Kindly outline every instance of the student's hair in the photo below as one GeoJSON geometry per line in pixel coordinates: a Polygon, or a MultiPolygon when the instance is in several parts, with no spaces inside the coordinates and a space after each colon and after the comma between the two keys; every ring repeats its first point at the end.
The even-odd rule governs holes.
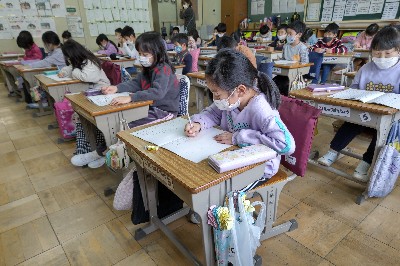
{"type": "Polygon", "coordinates": [[[389,50],[393,48],[394,48],[398,51],[400,51],[400,31],[396,28],[392,26],[385,26],[375,35],[371,43],[371,50],[378,50],[376,51],[389,50]]]}
{"type": "Polygon", "coordinates": [[[336,35],[338,35],[339,29],[339,25],[337,25],[337,24],[333,22],[333,23],[328,24],[325,29],[325,32],[330,32],[336,35]]]}
{"type": "Polygon", "coordinates": [[[227,36],[223,36],[222,38],[221,36],[219,43],[217,45],[217,51],[221,51],[219,50],[226,48],[235,49],[238,44],[238,43],[234,38],[227,36]]]}
{"type": "Polygon", "coordinates": [[[109,40],[107,36],[104,34],[100,34],[96,39],[97,46],[98,45],[100,46],[102,41],[104,41],[104,40],[111,43],[116,49],[118,52],[118,48],[117,46],[113,41],[109,40]]]}
{"type": "Polygon", "coordinates": [[[52,44],[57,46],[61,44],[59,37],[55,32],[51,31],[46,31],[48,32],[43,33],[42,38],[43,43],[46,44],[52,44]]]}
{"type": "Polygon", "coordinates": [[[310,28],[306,28],[300,39],[300,41],[305,43],[314,33],[312,29],[310,28]]]}
{"type": "Polygon", "coordinates": [[[295,31],[297,35],[299,33],[302,34],[303,34],[306,28],[306,27],[305,23],[302,22],[298,20],[295,21],[288,25],[287,29],[291,29],[295,31]]]}
{"type": "Polygon", "coordinates": [[[186,3],[187,5],[188,3],[189,7],[192,7],[192,3],[191,0],[182,0],[182,5],[186,3]]]}
{"type": "Polygon", "coordinates": [[[61,36],[62,36],[63,39],[68,39],[72,38],[72,37],[71,33],[67,30],[63,32],[61,36]]]}
{"type": "Polygon", "coordinates": [[[154,61],[152,66],[148,67],[143,67],[143,72],[146,77],[150,78],[150,69],[156,66],[156,65],[164,63],[169,65],[174,72],[176,72],[166,52],[166,49],[161,36],[158,32],[152,31],[150,32],[146,32],[140,35],[137,39],[135,43],[135,47],[138,52],[144,52],[152,54],[154,61]]]}
{"type": "Polygon", "coordinates": [[[366,28],[365,32],[368,36],[372,36],[376,34],[379,30],[379,25],[375,23],[372,24],[371,24],[366,28]]]}
{"type": "Polygon", "coordinates": [[[121,32],[121,36],[124,37],[130,37],[132,34],[135,38],[136,37],[135,32],[133,28],[129,26],[125,26],[122,30],[121,32]]]}
{"type": "Polygon", "coordinates": [[[226,32],[227,27],[225,23],[219,23],[217,26],[217,31],[220,32],[226,32]]]}
{"type": "Polygon", "coordinates": [[[231,93],[234,89],[240,85],[243,85],[249,88],[258,88],[261,92],[265,94],[266,98],[272,109],[277,109],[281,103],[279,89],[269,76],[264,73],[258,71],[252,64],[247,57],[246,57],[241,53],[232,49],[222,49],[209,63],[206,69],[205,74],[208,79],[222,89],[231,93]]]}
{"type": "Polygon", "coordinates": [[[218,32],[218,26],[216,26],[215,28],[214,26],[214,31],[216,31],[217,30],[218,32]]]}
{"type": "Polygon", "coordinates": [[[178,27],[173,27],[173,30],[172,31],[176,30],[179,34],[180,31],[180,28],[178,27]]]}
{"type": "Polygon", "coordinates": [[[241,33],[239,28],[238,30],[232,33],[231,36],[237,43],[238,44],[240,43],[241,39],[241,33]]]}
{"type": "Polygon", "coordinates": [[[286,24],[282,24],[277,27],[277,31],[282,30],[280,29],[284,29],[286,31],[288,27],[288,25],[286,24]]]}
{"type": "Polygon", "coordinates": [[[270,28],[266,25],[264,25],[260,27],[260,34],[263,34],[261,35],[267,34],[270,30],[270,28]]]}
{"type": "Polygon", "coordinates": [[[188,43],[188,36],[186,34],[182,33],[180,33],[176,34],[172,39],[173,44],[174,43],[176,42],[182,45],[182,44],[186,44],[187,47],[188,43]]]}
{"type": "Polygon", "coordinates": [[[71,39],[67,41],[66,41],[62,47],[62,51],[66,60],[66,64],[68,65],[72,65],[73,68],[77,68],[82,70],[83,67],[87,65],[88,61],[90,61],[94,64],[100,69],[101,69],[101,63],[100,61],[93,53],[86,49],[86,48],[76,41],[72,39],[71,39]],[[70,64],[68,61],[69,58],[70,64]]]}
{"type": "Polygon", "coordinates": [[[115,29],[115,31],[113,32],[118,33],[122,34],[122,28],[118,27],[120,28],[115,29]]]}
{"type": "Polygon", "coordinates": [[[30,32],[28,31],[21,31],[18,36],[16,40],[18,47],[25,49],[30,49],[34,43],[33,38],[30,32]]]}
{"type": "Polygon", "coordinates": [[[198,38],[200,38],[198,31],[195,29],[191,30],[188,34],[190,37],[191,35],[196,42],[198,38]]]}

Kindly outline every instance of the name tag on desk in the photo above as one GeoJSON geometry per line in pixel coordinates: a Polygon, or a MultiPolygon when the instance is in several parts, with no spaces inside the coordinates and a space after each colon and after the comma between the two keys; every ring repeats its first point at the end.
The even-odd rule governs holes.
{"type": "Polygon", "coordinates": [[[350,108],[346,107],[337,106],[331,105],[322,104],[318,104],[317,108],[321,110],[323,114],[338,116],[345,117],[350,117],[350,108]]]}
{"type": "Polygon", "coordinates": [[[278,74],[282,73],[282,69],[277,67],[273,67],[272,70],[272,72],[278,74]]]}
{"type": "Polygon", "coordinates": [[[326,63],[335,62],[339,59],[336,57],[324,57],[322,63],[326,63]]]}
{"type": "Polygon", "coordinates": [[[361,57],[361,53],[359,52],[355,52],[353,56],[356,57],[361,57]]]}
{"type": "Polygon", "coordinates": [[[201,79],[197,78],[197,83],[202,86],[207,86],[206,81],[206,80],[201,79]]]}

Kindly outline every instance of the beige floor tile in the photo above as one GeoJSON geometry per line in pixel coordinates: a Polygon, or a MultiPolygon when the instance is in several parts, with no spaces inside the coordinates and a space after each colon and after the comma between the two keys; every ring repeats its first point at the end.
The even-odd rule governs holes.
{"type": "MultiPolygon", "coordinates": [[[[399,213],[400,213],[400,187],[398,186],[396,186],[391,193],[384,198],[382,200],[380,204],[378,205],[380,205],[387,208],[399,213]]],[[[369,198],[368,201],[370,200],[369,198]]]]}
{"type": "Polygon", "coordinates": [[[77,179],[49,189],[41,191],[37,193],[48,215],[49,214],[61,210],[83,201],[88,199],[94,196],[97,196],[95,192],[83,178],[77,178],[77,179]]]}
{"type": "Polygon", "coordinates": [[[116,219],[91,230],[84,234],[70,240],[62,244],[68,258],[72,265],[83,265],[87,264],[94,265],[109,265],[114,264],[133,254],[135,252],[141,249],[140,245],[136,242],[122,224],[121,222],[116,219]]]}
{"type": "MultiPolygon", "coordinates": [[[[38,135],[36,134],[44,133],[42,129],[40,127],[36,126],[37,127],[34,127],[26,129],[22,129],[14,131],[10,133],[9,134],[11,139],[14,140],[21,138],[23,138],[38,135]]],[[[31,140],[34,141],[34,139],[31,140]]]]}
{"type": "Polygon", "coordinates": [[[337,245],[331,253],[326,256],[326,259],[336,265],[400,265],[400,255],[398,250],[389,247],[385,244],[354,229],[350,234],[337,245]]]}
{"type": "Polygon", "coordinates": [[[44,210],[37,195],[35,194],[12,202],[5,205],[0,206],[0,233],[14,228],[34,220],[46,215],[44,210]]]}
{"type": "Polygon", "coordinates": [[[278,217],[282,215],[299,203],[300,201],[291,196],[281,192],[278,204],[278,210],[277,217],[278,217]]]}
{"type": "Polygon", "coordinates": [[[58,245],[59,244],[55,235],[48,221],[47,217],[43,217],[30,222],[12,229],[0,234],[0,257],[2,257],[6,265],[14,265],[24,261],[37,255],[58,245]]]}
{"type": "Polygon", "coordinates": [[[55,169],[48,171],[40,171],[39,173],[29,176],[32,182],[34,187],[37,192],[49,189],[77,179],[81,178],[81,174],[76,170],[76,168],[71,165],[62,165],[55,169]]]}
{"type": "Polygon", "coordinates": [[[400,213],[391,210],[380,206],[377,206],[372,213],[368,215],[365,219],[357,228],[357,229],[366,234],[400,251],[400,227],[398,226],[398,222],[400,219],[400,213]]]}
{"type": "Polygon", "coordinates": [[[75,150],[76,150],[75,146],[71,148],[64,149],[64,147],[61,147],[59,146],[62,151],[62,152],[64,155],[65,156],[70,160],[74,154],[75,150]]]}
{"type": "Polygon", "coordinates": [[[61,150],[53,143],[48,142],[50,143],[46,143],[39,146],[33,146],[28,148],[22,149],[17,151],[20,157],[21,161],[26,161],[45,156],[54,153],[58,152],[61,150]]]}
{"type": "Polygon", "coordinates": [[[302,200],[318,190],[323,184],[327,184],[325,182],[315,178],[311,177],[298,177],[292,181],[287,183],[283,189],[282,192],[287,195],[288,195],[298,200],[302,200]]]}
{"type": "Polygon", "coordinates": [[[92,198],[74,205],[70,207],[51,214],[49,214],[49,219],[58,238],[63,243],[70,239],[88,231],[98,226],[115,218],[115,216],[103,201],[98,197],[92,197],[92,198]]]}
{"type": "MultiPolygon", "coordinates": [[[[112,174],[107,170],[106,169],[101,171],[101,170],[92,169],[90,170],[95,170],[95,173],[88,175],[84,175],[85,180],[91,185],[96,192],[96,193],[100,195],[103,194],[104,190],[105,189],[119,184],[120,180],[118,177],[112,174]]],[[[104,166],[101,168],[105,168],[104,166]]]]}
{"type": "Polygon", "coordinates": [[[68,260],[61,246],[58,246],[54,248],[45,252],[26,261],[18,265],[23,266],[30,266],[45,265],[64,266],[68,266],[70,265],[68,260]]]}
{"type": "Polygon", "coordinates": [[[156,265],[163,266],[175,265],[178,266],[190,265],[189,261],[185,260],[181,257],[178,257],[178,254],[174,252],[173,254],[169,254],[162,246],[166,240],[160,240],[156,242],[153,242],[144,248],[151,258],[155,261],[156,265]]]}
{"type": "Polygon", "coordinates": [[[155,266],[157,265],[152,259],[146,252],[145,250],[141,249],[130,256],[117,263],[116,266],[130,266],[134,265],[147,266],[155,266]]]}
{"type": "Polygon", "coordinates": [[[0,134],[0,143],[7,142],[11,140],[11,139],[8,133],[6,132],[4,132],[0,134]]]}
{"type": "Polygon", "coordinates": [[[38,125],[45,125],[47,126],[48,124],[55,123],[56,121],[56,119],[54,115],[46,115],[48,116],[36,117],[34,118],[38,125]]]}
{"type": "Polygon", "coordinates": [[[23,137],[16,139],[13,140],[14,145],[17,150],[25,149],[34,146],[40,146],[47,143],[51,143],[51,141],[49,137],[44,133],[38,133],[38,134],[31,136],[23,137]]]}
{"type": "Polygon", "coordinates": [[[278,219],[277,224],[279,224],[283,221],[295,218],[299,225],[298,229],[287,233],[292,238],[312,251],[322,257],[326,256],[350,231],[351,227],[325,214],[320,210],[300,202],[299,204],[294,207],[278,219]]]}
{"type": "Polygon", "coordinates": [[[57,169],[62,167],[69,166],[71,165],[70,160],[67,159],[62,153],[63,152],[56,152],[58,153],[54,153],[43,156],[42,157],[29,160],[23,162],[25,168],[29,175],[35,175],[40,173],[49,171],[57,169]]]}
{"type": "Polygon", "coordinates": [[[99,195],[107,205],[113,212],[117,217],[119,217],[126,214],[131,213],[131,210],[127,210],[125,211],[123,210],[121,211],[114,209],[113,205],[114,197],[115,194],[107,197],[103,195],[105,194],[103,193],[99,194],[99,195]]]}
{"type": "Polygon", "coordinates": [[[6,124],[7,131],[12,135],[12,132],[20,130],[23,130],[36,127],[38,126],[37,122],[33,119],[35,118],[31,118],[27,119],[20,120],[18,121],[19,122],[6,124]]]}
{"type": "Polygon", "coordinates": [[[10,182],[16,179],[28,176],[28,175],[22,162],[20,162],[7,166],[3,166],[1,167],[0,176],[0,184],[10,182]]]}
{"type": "Polygon", "coordinates": [[[0,205],[3,205],[22,198],[35,194],[35,192],[31,182],[28,177],[22,177],[9,182],[0,184],[0,205]]]}
{"type": "Polygon", "coordinates": [[[15,148],[12,141],[8,141],[0,143],[0,154],[4,154],[10,152],[15,151],[15,148]]]}
{"type": "Polygon", "coordinates": [[[12,166],[21,162],[21,161],[18,155],[17,151],[10,151],[12,152],[5,153],[0,155],[0,169],[2,169],[4,167],[12,166]]]}

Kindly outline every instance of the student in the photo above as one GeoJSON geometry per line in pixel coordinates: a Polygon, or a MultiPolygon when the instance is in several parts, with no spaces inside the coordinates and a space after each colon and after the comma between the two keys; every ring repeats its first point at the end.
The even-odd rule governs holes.
{"type": "Polygon", "coordinates": [[[125,26],[122,30],[121,35],[122,41],[123,39],[123,44],[122,48],[124,52],[124,54],[126,54],[131,58],[136,60],[139,58],[139,54],[135,47],[136,36],[133,28],[129,26],[125,26]]]}
{"type": "Polygon", "coordinates": [[[277,34],[275,40],[270,44],[269,45],[270,47],[274,47],[275,50],[280,51],[283,49],[283,45],[286,44],[286,40],[287,34],[286,30],[288,25],[286,24],[281,24],[281,25],[277,27],[277,34]]]}
{"type": "Polygon", "coordinates": [[[34,43],[33,38],[30,32],[28,31],[21,31],[18,36],[16,41],[18,46],[19,47],[23,49],[24,49],[24,55],[23,60],[40,60],[44,57],[39,47],[34,43]]]}
{"type": "Polygon", "coordinates": [[[247,42],[243,37],[243,35],[240,29],[239,29],[235,31],[231,34],[231,37],[235,39],[239,46],[240,45],[248,47],[247,46],[247,42]]]}
{"type": "MultiPolygon", "coordinates": [[[[373,23],[368,26],[365,31],[361,32],[357,37],[355,42],[354,43],[354,48],[360,48],[369,50],[371,45],[372,40],[375,35],[379,30],[379,25],[375,23],[373,23]]],[[[357,70],[368,61],[367,59],[363,58],[357,58],[352,62],[354,62],[354,66],[355,70],[357,70]]]]}
{"type": "Polygon", "coordinates": [[[172,34],[171,35],[171,39],[176,35],[180,33],[180,31],[179,27],[173,27],[172,34]]]}
{"type": "Polygon", "coordinates": [[[112,54],[117,54],[118,52],[118,48],[115,44],[115,43],[108,39],[108,38],[105,34],[101,34],[96,38],[96,42],[102,49],[97,52],[97,53],[102,54],[109,56],[112,54]]]}
{"type": "Polygon", "coordinates": [[[175,61],[180,65],[185,65],[185,66],[182,71],[182,74],[185,75],[188,73],[192,72],[192,56],[188,50],[188,38],[186,34],[180,33],[175,36],[172,40],[175,46],[175,50],[177,54],[175,57],[175,61]]]}
{"type": "Polygon", "coordinates": [[[272,34],[269,27],[266,25],[262,25],[264,26],[261,26],[260,30],[253,38],[253,40],[258,41],[266,42],[267,41],[271,41],[272,39],[272,34]]]}
{"type": "Polygon", "coordinates": [[[182,5],[183,9],[181,10],[180,11],[180,18],[184,20],[184,28],[186,33],[192,32],[192,31],[196,29],[196,25],[195,14],[193,9],[191,0],[182,0],[182,5]]]}
{"type": "Polygon", "coordinates": [[[189,49],[196,49],[200,47],[202,41],[197,30],[192,30],[192,31],[188,33],[189,39],[189,49]]]}
{"type": "MultiPolygon", "coordinates": [[[[324,36],[322,40],[320,40],[314,45],[310,48],[312,52],[313,51],[320,53],[346,53],[347,49],[337,37],[339,32],[339,26],[335,23],[330,23],[325,29],[324,36]]],[[[322,64],[321,71],[321,79],[320,83],[325,84],[327,80],[330,71],[337,65],[333,64],[322,64]]],[[[317,82],[316,80],[312,82],[317,82]]]]}
{"type": "Polygon", "coordinates": [[[122,33],[122,28],[118,27],[120,28],[115,29],[115,35],[117,43],[117,47],[120,48],[122,48],[123,44],[124,43],[121,35],[122,33]]]}
{"type": "Polygon", "coordinates": [[[204,44],[204,47],[211,46],[210,44],[214,41],[215,41],[216,38],[218,34],[217,27],[217,25],[214,29],[212,36],[210,40],[204,44]]]}
{"type": "Polygon", "coordinates": [[[207,46],[218,46],[219,41],[224,35],[225,37],[226,32],[226,28],[227,28],[225,23],[219,23],[216,28],[217,32],[217,34],[214,40],[210,42],[207,46]]]}
{"type": "Polygon", "coordinates": [[[305,44],[300,41],[302,35],[306,27],[304,23],[300,21],[295,21],[287,27],[287,38],[286,36],[287,43],[283,47],[283,51],[282,55],[284,60],[294,61],[298,61],[301,63],[308,63],[309,61],[308,54],[308,50],[305,44]]]}
{"type": "Polygon", "coordinates": [[[222,49],[227,48],[234,49],[238,51],[247,57],[254,67],[257,67],[256,63],[256,59],[254,53],[247,47],[242,45],[238,45],[237,41],[234,38],[226,36],[223,36],[220,40],[219,44],[217,47],[217,52],[218,52],[222,49]]]}
{"type": "Polygon", "coordinates": [[[63,43],[64,43],[70,39],[72,39],[72,36],[70,32],[68,31],[64,31],[62,34],[63,43]]]}
{"type": "Polygon", "coordinates": [[[92,83],[96,86],[107,86],[111,84],[105,73],[101,67],[101,61],[91,52],[86,49],[79,43],[71,39],[69,39],[61,48],[65,58],[67,66],[61,69],[57,76],[62,77],[67,77],[80,80],[84,82],[92,83]]]}
{"type": "MultiPolygon", "coordinates": [[[[162,44],[162,38],[160,34],[156,32],[147,32],[140,35],[137,39],[135,43],[136,48],[139,52],[139,58],[140,62],[143,67],[142,72],[138,74],[136,78],[116,86],[106,86],[102,88],[103,94],[109,94],[123,92],[131,92],[130,96],[123,96],[114,98],[111,104],[116,105],[125,104],[131,102],[150,100],[155,101],[149,110],[148,117],[130,123],[129,126],[133,127],[145,124],[165,117],[170,114],[177,115],[179,107],[179,82],[174,72],[175,71],[162,44]]],[[[87,153],[76,155],[71,158],[71,163],[76,166],[82,166],[87,165],[92,168],[96,168],[102,166],[105,160],[103,154],[107,147],[102,142],[95,151],[87,151],[87,153]]],[[[78,146],[85,142],[85,137],[83,132],[78,132],[83,139],[77,140],[77,150],[83,150],[86,148],[78,146]]]]}
{"type": "Polygon", "coordinates": [[[65,61],[64,56],[61,49],[61,44],[60,40],[58,36],[55,32],[51,31],[48,31],[44,33],[43,32],[42,39],[45,49],[48,51],[48,55],[43,60],[36,62],[35,62],[28,64],[30,67],[35,68],[44,68],[48,67],[55,66],[59,68],[63,67],[66,65],[65,61]]]}
{"type": "MultiPolygon", "coordinates": [[[[400,50],[400,31],[388,25],[382,29],[376,34],[371,43],[372,62],[365,64],[357,73],[350,88],[371,91],[383,91],[400,94],[400,90],[399,86],[400,82],[400,64],[399,60],[400,50]]],[[[321,165],[329,166],[337,160],[339,155],[338,152],[345,148],[350,143],[353,138],[368,128],[360,125],[345,122],[339,129],[330,144],[330,149],[327,154],[321,157],[318,161],[321,165]]],[[[367,150],[364,154],[362,160],[355,169],[353,176],[357,179],[364,182],[368,181],[367,173],[371,165],[376,144],[377,137],[376,130],[373,138],[367,150]]]]}
{"type": "Polygon", "coordinates": [[[292,154],[295,149],[294,139],[280,118],[278,111],[280,97],[278,89],[270,77],[263,73],[258,71],[244,55],[231,49],[223,49],[210,62],[205,72],[207,85],[212,93],[214,100],[213,104],[205,109],[199,114],[192,116],[192,124],[188,123],[185,127],[185,134],[190,137],[195,137],[200,131],[219,125],[225,132],[215,137],[215,142],[243,146],[255,144],[263,144],[275,150],[278,154],[275,158],[266,162],[263,176],[257,181],[245,187],[243,191],[249,190],[265,182],[277,173],[280,164],[281,154],[292,154]]]}
{"type": "Polygon", "coordinates": [[[318,40],[318,39],[311,28],[306,28],[301,38],[301,42],[303,42],[308,48],[316,44],[318,40]]]}

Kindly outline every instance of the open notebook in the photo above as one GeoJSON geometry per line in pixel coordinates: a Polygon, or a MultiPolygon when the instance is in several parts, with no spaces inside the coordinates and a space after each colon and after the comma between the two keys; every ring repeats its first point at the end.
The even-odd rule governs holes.
{"type": "Polygon", "coordinates": [[[218,153],[232,145],[221,144],[216,142],[213,137],[224,132],[222,130],[215,128],[211,128],[206,130],[202,130],[196,137],[187,137],[184,132],[185,125],[188,123],[188,119],[178,118],[131,133],[133,135],[139,138],[157,145],[174,153],[183,158],[191,161],[197,163],[207,158],[211,155],[218,153]]]}
{"type": "Polygon", "coordinates": [[[73,79],[71,78],[65,77],[61,78],[57,76],[59,75],[55,74],[51,74],[53,75],[49,75],[45,76],[55,81],[68,81],[73,79]]]}
{"type": "Polygon", "coordinates": [[[127,92],[122,92],[124,93],[119,93],[103,95],[89,96],[86,98],[90,101],[99,106],[104,106],[109,105],[114,98],[122,96],[129,96],[129,93],[127,92]]]}
{"type": "Polygon", "coordinates": [[[328,97],[339,99],[343,99],[354,100],[360,101],[364,103],[373,103],[383,105],[394,108],[400,110],[400,95],[393,93],[387,93],[376,91],[370,91],[355,89],[350,88],[343,91],[337,93],[328,97]]]}

